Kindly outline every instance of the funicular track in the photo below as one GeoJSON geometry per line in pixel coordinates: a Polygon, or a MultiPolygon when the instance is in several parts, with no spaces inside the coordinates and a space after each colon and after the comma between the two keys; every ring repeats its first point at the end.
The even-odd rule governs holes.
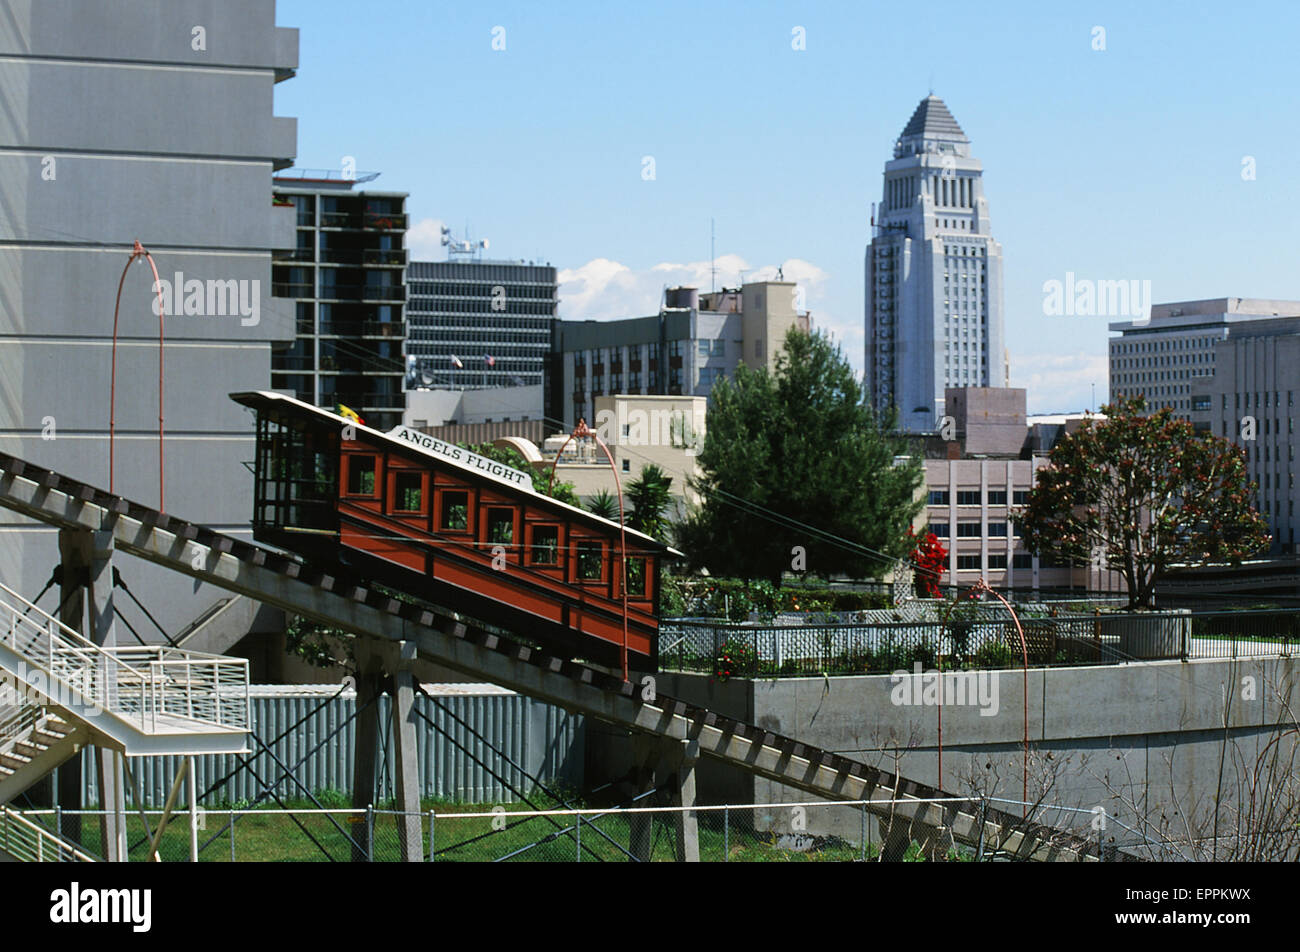
{"type": "MultiPolygon", "coordinates": [[[[641,686],[501,637],[475,625],[317,570],[295,559],[157,511],[0,452],[0,505],[46,524],[62,528],[111,531],[117,549],[199,580],[389,645],[395,658],[399,647],[414,647],[417,676],[421,665],[438,664],[518,692],[644,734],[698,745],[699,754],[822,798],[880,802],[871,812],[927,828],[945,827],[958,843],[995,848],[1018,859],[1046,861],[1097,861],[1100,845],[1089,837],[1033,822],[991,806],[980,807],[934,788],[662,694],[652,702],[641,700],[641,686]],[[922,802],[946,797],[951,803],[922,802]]],[[[1120,850],[1113,859],[1137,859],[1120,850]]]]}

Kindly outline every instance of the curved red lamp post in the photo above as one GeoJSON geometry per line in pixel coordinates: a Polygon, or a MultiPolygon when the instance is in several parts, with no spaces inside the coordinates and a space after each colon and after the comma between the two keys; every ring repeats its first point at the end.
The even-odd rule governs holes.
{"type": "Polygon", "coordinates": [[[1027,779],[1029,750],[1028,731],[1028,715],[1027,644],[1021,623],[1016,613],[1008,601],[990,587],[985,579],[979,578],[972,587],[973,592],[991,594],[1001,602],[1010,613],[1015,623],[1022,649],[1024,686],[1023,690],[1024,710],[1022,813],[1022,818],[1027,818],[1027,779]]]}
{"type": "Polygon", "coordinates": [[[626,530],[620,480],[617,469],[608,448],[595,432],[588,427],[584,418],[580,418],[578,424],[557,452],[550,474],[548,485],[548,495],[553,488],[555,472],[563,452],[572,441],[582,438],[592,438],[602,450],[608,461],[615,479],[619,510],[620,536],[620,555],[622,566],[620,586],[622,594],[623,638],[621,649],[621,661],[622,677],[626,683],[629,679],[628,646],[628,613],[626,561],[626,530]]]}
{"type": "Polygon", "coordinates": [[[109,441],[109,493],[114,490],[116,357],[121,296],[127,272],[136,259],[142,257],[149,262],[154,278],[153,288],[158,298],[159,332],[159,397],[159,512],[164,511],[164,413],[163,392],[164,370],[164,319],[165,311],[159,275],[152,255],[135,239],[133,249],[119,281],[114,314],[111,361],[109,441]]]}

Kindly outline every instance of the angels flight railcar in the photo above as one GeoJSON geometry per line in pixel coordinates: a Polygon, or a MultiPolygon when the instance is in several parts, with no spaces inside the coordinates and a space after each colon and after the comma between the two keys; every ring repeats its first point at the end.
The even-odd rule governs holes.
{"type": "MultiPolygon", "coordinates": [[[[403,426],[386,434],[282,394],[261,391],[230,394],[233,400],[256,411],[254,537],[315,562],[376,579],[417,596],[501,626],[556,652],[611,665],[619,664],[623,639],[623,597],[619,525],[534,491],[530,475],[403,426]]],[[[637,531],[626,529],[628,665],[639,670],[656,670],[661,560],[682,554],[637,531]]]]}

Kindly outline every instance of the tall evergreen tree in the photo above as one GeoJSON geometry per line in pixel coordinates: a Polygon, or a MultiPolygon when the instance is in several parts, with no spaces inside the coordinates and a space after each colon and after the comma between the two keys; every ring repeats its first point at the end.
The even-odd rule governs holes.
{"type": "Polygon", "coordinates": [[[779,579],[783,571],[804,569],[821,574],[876,575],[911,551],[908,530],[924,502],[916,493],[923,477],[919,458],[897,459],[908,452],[906,442],[893,434],[894,416],[875,413],[842,352],[824,334],[790,330],[774,370],[738,367],[732,380],[721,379],[713,387],[703,450],[698,459],[703,474],[692,484],[703,500],[679,528],[678,542],[696,567],[706,567],[714,574],[779,579]]]}

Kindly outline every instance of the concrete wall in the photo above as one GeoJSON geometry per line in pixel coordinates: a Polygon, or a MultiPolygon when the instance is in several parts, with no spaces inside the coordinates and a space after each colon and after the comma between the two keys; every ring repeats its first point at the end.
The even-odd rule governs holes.
{"type": "MultiPolygon", "coordinates": [[[[166,305],[166,509],[231,533],[247,533],[252,509],[252,427],[250,414],[227,399],[229,391],[268,387],[271,342],[293,337],[291,304],[271,297],[271,249],[293,246],[294,212],[271,205],[271,170],[292,163],[297,121],[273,116],[274,85],[297,67],[297,30],[276,29],[274,0],[15,0],[0,21],[0,291],[0,450],[107,487],[111,336],[115,296],[134,239],[152,251],[163,280],[241,282],[257,314],[183,314],[166,305]]],[[[158,326],[148,265],[140,262],[125,278],[119,329],[115,491],[148,504],[158,503],[158,326]]],[[[57,562],[56,533],[0,511],[0,579],[32,598],[57,562]]],[[[173,632],[224,595],[144,564],[121,560],[122,576],[154,615],[173,632]]],[[[120,608],[148,641],[161,637],[134,607],[119,598],[120,608]]]]}
{"type": "MultiPolygon", "coordinates": [[[[1232,688],[1223,792],[1229,810],[1235,808],[1238,786],[1246,781],[1237,764],[1252,762],[1300,702],[1300,662],[1275,658],[1233,662],[1210,660],[1031,670],[1028,674],[1027,722],[1031,747],[1030,801],[1041,796],[1041,777],[1053,774],[1055,786],[1042,801],[1087,810],[1103,806],[1113,819],[1108,828],[1120,843],[1134,839],[1120,824],[1135,828],[1181,809],[1203,822],[1215,795],[1224,736],[1225,683],[1232,688]]],[[[895,752],[904,777],[964,795],[982,788],[991,795],[1021,800],[1023,735],[1026,709],[1023,672],[1003,670],[996,675],[997,713],[982,716],[979,706],[946,706],[943,710],[943,777],[938,774],[938,707],[894,704],[891,694],[897,687],[891,676],[797,678],[719,683],[701,675],[660,673],[659,690],[888,770],[895,770],[895,752]]],[[[803,793],[704,760],[698,775],[704,802],[787,802],[808,799],[803,793]]],[[[1281,739],[1281,763],[1288,764],[1297,741],[1293,735],[1281,739]]],[[[1072,822],[1085,829],[1090,815],[1072,822]]],[[[819,832],[810,812],[809,833],[819,832]]],[[[836,830],[843,835],[857,838],[853,830],[836,830]]]]}

